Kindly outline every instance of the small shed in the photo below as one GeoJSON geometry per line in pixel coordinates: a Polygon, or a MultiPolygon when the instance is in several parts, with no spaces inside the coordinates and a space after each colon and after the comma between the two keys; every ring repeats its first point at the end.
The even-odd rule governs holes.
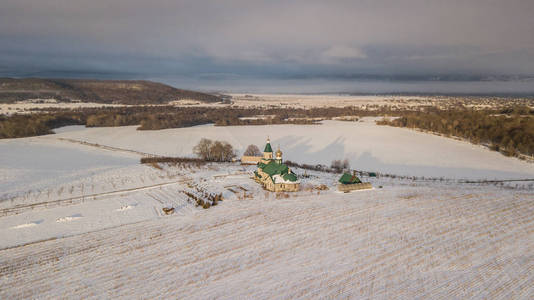
{"type": "Polygon", "coordinates": [[[349,192],[354,190],[371,189],[372,185],[368,182],[363,182],[356,176],[356,172],[354,170],[353,174],[348,173],[344,173],[339,180],[338,191],[349,192]]]}
{"type": "Polygon", "coordinates": [[[351,175],[352,174],[345,172],[338,181],[342,184],[354,184],[361,183],[361,180],[356,176],[355,172],[351,175]]]}

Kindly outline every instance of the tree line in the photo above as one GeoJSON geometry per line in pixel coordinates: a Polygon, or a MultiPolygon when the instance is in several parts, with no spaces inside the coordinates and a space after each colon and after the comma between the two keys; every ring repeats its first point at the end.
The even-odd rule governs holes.
{"type": "Polygon", "coordinates": [[[427,109],[423,112],[414,112],[406,113],[401,117],[394,119],[384,119],[377,124],[411,128],[416,128],[449,136],[459,137],[468,140],[472,143],[486,145],[491,149],[502,153],[508,156],[518,156],[523,155],[534,156],[534,110],[527,107],[515,107],[499,110],[474,110],[470,109],[454,110],[442,110],[431,108],[427,109]]]}
{"type": "Polygon", "coordinates": [[[139,125],[138,130],[153,130],[186,127],[211,123],[217,126],[250,125],[283,124],[311,124],[316,119],[329,119],[340,116],[391,116],[396,118],[381,120],[378,124],[421,129],[449,136],[454,136],[466,139],[473,143],[485,145],[508,156],[534,156],[534,110],[524,106],[511,106],[500,109],[475,110],[462,107],[451,109],[440,109],[433,107],[426,107],[414,109],[394,109],[384,106],[370,110],[353,107],[337,108],[333,107],[304,109],[300,108],[231,108],[152,106],[129,106],[127,107],[112,107],[73,109],[34,109],[31,114],[4,116],[0,116],[0,138],[14,138],[50,134],[54,128],[69,125],[85,125],[89,127],[98,127],[139,125]],[[258,116],[273,116],[265,118],[250,118],[258,116]]]}
{"type": "Polygon", "coordinates": [[[364,116],[386,114],[395,114],[393,110],[386,108],[374,111],[369,111],[352,107],[340,108],[315,108],[311,109],[289,108],[227,108],[191,107],[157,106],[128,106],[124,107],[111,107],[68,109],[32,109],[29,114],[16,114],[9,116],[0,116],[0,138],[11,138],[41,135],[51,133],[54,128],[69,125],[85,125],[89,127],[105,127],[139,125],[138,130],[154,130],[187,127],[206,124],[214,124],[216,126],[255,125],[284,124],[312,124],[316,118],[328,119],[339,116],[353,115],[364,116]],[[268,115],[273,117],[252,119],[242,119],[259,116],[260,115],[268,115]]]}

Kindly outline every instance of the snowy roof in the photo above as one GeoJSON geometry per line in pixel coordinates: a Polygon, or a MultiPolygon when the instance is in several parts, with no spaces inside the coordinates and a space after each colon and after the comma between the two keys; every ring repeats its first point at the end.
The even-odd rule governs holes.
{"type": "Polygon", "coordinates": [[[276,162],[275,160],[270,160],[267,164],[259,162],[258,167],[260,169],[272,178],[275,183],[294,183],[298,181],[297,176],[291,171],[290,171],[288,166],[284,164],[276,162]],[[278,182],[275,180],[275,176],[279,177],[278,182]]]}
{"type": "Polygon", "coordinates": [[[286,174],[282,176],[282,175],[277,174],[273,176],[272,177],[275,184],[280,183],[288,184],[292,184],[299,183],[298,179],[297,178],[294,174],[290,173],[292,174],[286,174]]]}

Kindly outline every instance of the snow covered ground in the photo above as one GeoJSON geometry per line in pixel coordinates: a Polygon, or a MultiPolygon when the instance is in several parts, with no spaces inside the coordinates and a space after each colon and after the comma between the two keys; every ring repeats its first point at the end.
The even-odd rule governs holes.
{"type": "MultiPolygon", "coordinates": [[[[100,212],[85,212],[84,204],[74,206],[61,214],[72,219],[50,217],[45,212],[32,214],[33,223],[12,223],[8,226],[19,225],[3,231],[28,231],[21,238],[39,233],[40,227],[53,226],[46,232],[61,232],[59,228],[69,223],[73,233],[29,243],[24,246],[0,250],[0,298],[177,298],[190,299],[283,298],[287,299],[336,298],[442,298],[454,299],[473,298],[531,299],[534,295],[534,221],[534,198],[530,192],[503,189],[491,186],[448,186],[443,184],[413,183],[394,181],[375,182],[375,186],[381,183],[384,187],[345,194],[334,191],[305,191],[285,197],[254,189],[255,183],[243,176],[207,177],[213,172],[199,172],[207,185],[216,187],[238,184],[249,190],[253,197],[229,197],[218,205],[206,210],[194,209],[189,214],[150,217],[131,215],[132,222],[104,228],[94,226],[81,235],[81,223],[90,219],[101,220],[100,212]]],[[[104,215],[114,214],[119,218],[146,208],[124,206],[148,200],[146,196],[139,195],[117,202],[98,201],[104,215]]]]}
{"type": "Polygon", "coordinates": [[[230,94],[232,97],[233,106],[242,107],[281,107],[304,108],[329,107],[342,107],[353,106],[361,108],[371,106],[394,106],[405,107],[409,106],[414,107],[431,104],[442,100],[437,97],[406,96],[380,95],[375,96],[371,95],[360,95],[314,94],[230,94]]]}
{"type": "Polygon", "coordinates": [[[332,160],[348,158],[354,169],[413,176],[424,176],[478,179],[505,179],[534,178],[534,164],[507,157],[483,147],[464,142],[402,128],[376,125],[372,118],[365,118],[363,122],[326,121],[321,125],[298,125],[241,126],[219,127],[209,125],[153,131],[138,131],[135,126],[108,128],[84,128],[80,126],[70,131],[38,138],[43,139],[66,138],[155,154],[174,156],[192,156],[192,149],[201,138],[207,138],[228,141],[242,153],[249,144],[255,144],[262,148],[268,135],[274,147],[280,145],[285,159],[303,163],[330,165],[332,160]]]}
{"type": "Polygon", "coordinates": [[[269,134],[275,147],[280,142],[285,158],[301,162],[328,162],[337,158],[352,157],[352,166],[361,169],[438,176],[465,174],[487,178],[514,176],[533,177],[532,165],[466,143],[403,129],[376,126],[371,122],[327,122],[323,125],[306,126],[198,127],[157,131],[137,131],[133,128],[101,128],[65,127],[55,135],[0,141],[0,299],[35,298],[178,298],[192,299],[281,298],[521,298],[534,298],[534,191],[527,186],[458,183],[452,180],[431,181],[390,178],[361,178],[372,183],[375,189],[343,193],[338,192],[335,185],[339,175],[294,169],[302,181],[302,190],[296,193],[276,194],[263,190],[251,177],[254,166],[214,163],[199,167],[187,165],[139,165],[140,152],[170,155],[191,155],[191,149],[201,137],[225,140],[242,150],[251,142],[261,146],[269,134]],[[221,193],[224,201],[208,209],[199,208],[189,195],[201,196],[221,193]],[[174,207],[175,214],[164,215],[163,207],[174,207]],[[320,191],[313,188],[325,184],[329,189],[320,191]]]}
{"type": "Polygon", "coordinates": [[[60,184],[78,179],[88,180],[86,178],[97,176],[102,173],[121,168],[139,165],[139,159],[137,155],[118,154],[110,151],[106,152],[88,147],[82,147],[71,143],[54,140],[31,138],[0,140],[0,200],[12,193],[31,190],[41,190],[50,186],[58,187],[60,184]]]}

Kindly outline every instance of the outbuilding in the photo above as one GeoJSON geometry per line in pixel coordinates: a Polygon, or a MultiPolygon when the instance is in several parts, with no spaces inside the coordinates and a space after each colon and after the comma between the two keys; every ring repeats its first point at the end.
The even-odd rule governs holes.
{"type": "Polygon", "coordinates": [[[338,186],[338,190],[345,192],[348,192],[354,190],[369,189],[373,188],[372,187],[371,183],[367,182],[363,182],[357,177],[356,172],[357,171],[353,171],[353,174],[347,173],[347,172],[342,175],[338,181],[339,182],[338,186]]]}

